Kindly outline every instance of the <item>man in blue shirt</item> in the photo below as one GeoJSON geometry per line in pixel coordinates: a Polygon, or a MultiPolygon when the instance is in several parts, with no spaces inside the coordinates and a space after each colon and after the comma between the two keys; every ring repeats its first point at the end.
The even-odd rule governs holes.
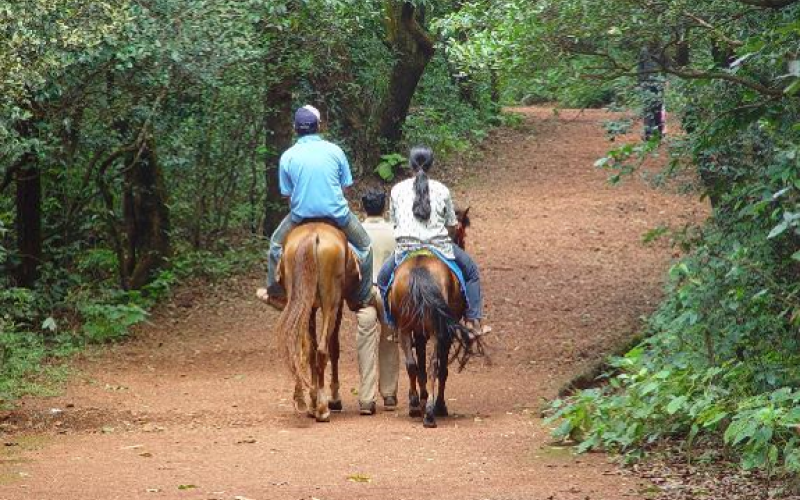
{"type": "Polygon", "coordinates": [[[290,212],[279,225],[271,237],[268,264],[267,289],[258,291],[258,296],[273,304],[285,302],[286,292],[276,279],[276,271],[285,239],[292,228],[306,219],[325,218],[333,220],[345,234],[359,257],[361,272],[361,281],[356,299],[361,307],[368,306],[372,297],[372,286],[373,262],[371,240],[358,219],[350,210],[343,190],[353,184],[349,163],[340,147],[321,138],[319,134],[320,113],[313,106],[304,106],[296,111],[294,127],[300,139],[281,156],[279,167],[279,181],[282,195],[290,199],[290,212]]]}

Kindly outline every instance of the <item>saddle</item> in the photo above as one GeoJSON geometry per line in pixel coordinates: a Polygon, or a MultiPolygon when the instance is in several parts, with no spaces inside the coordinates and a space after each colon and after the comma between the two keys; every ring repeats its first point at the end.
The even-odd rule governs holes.
{"type": "Polygon", "coordinates": [[[295,225],[299,226],[311,223],[323,223],[332,226],[338,230],[342,231],[340,227],[335,220],[331,218],[322,217],[320,218],[310,218],[304,219],[299,223],[295,225]]]}

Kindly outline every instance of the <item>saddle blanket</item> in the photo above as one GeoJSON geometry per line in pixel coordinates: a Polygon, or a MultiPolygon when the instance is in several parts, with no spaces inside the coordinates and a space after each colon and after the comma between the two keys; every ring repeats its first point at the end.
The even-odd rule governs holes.
{"type": "Polygon", "coordinates": [[[381,297],[383,301],[385,316],[384,320],[390,327],[395,328],[395,322],[390,310],[388,299],[388,295],[393,285],[397,269],[409,258],[421,255],[432,255],[436,257],[446,264],[456,277],[459,283],[462,296],[467,303],[466,284],[465,279],[461,270],[455,261],[446,257],[440,252],[434,248],[426,247],[422,249],[408,252],[402,255],[389,280],[387,287],[380,287],[381,297]]]}

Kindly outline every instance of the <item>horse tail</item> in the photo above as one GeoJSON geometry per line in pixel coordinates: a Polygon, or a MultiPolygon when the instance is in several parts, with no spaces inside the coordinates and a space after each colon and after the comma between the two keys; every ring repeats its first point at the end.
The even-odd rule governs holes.
{"type": "Polygon", "coordinates": [[[405,316],[412,318],[417,324],[424,325],[429,318],[434,328],[437,340],[437,356],[444,356],[445,362],[456,331],[458,331],[460,326],[450,310],[449,306],[431,272],[426,267],[413,267],[409,273],[408,292],[403,302],[402,307],[405,316]]]}
{"type": "Polygon", "coordinates": [[[315,355],[309,351],[315,348],[316,343],[309,332],[313,307],[318,292],[319,272],[318,255],[319,236],[315,234],[312,238],[307,238],[299,244],[294,256],[294,266],[292,277],[291,293],[286,306],[280,317],[277,327],[279,336],[285,348],[285,352],[290,371],[307,389],[311,388],[309,355],[315,355]]]}

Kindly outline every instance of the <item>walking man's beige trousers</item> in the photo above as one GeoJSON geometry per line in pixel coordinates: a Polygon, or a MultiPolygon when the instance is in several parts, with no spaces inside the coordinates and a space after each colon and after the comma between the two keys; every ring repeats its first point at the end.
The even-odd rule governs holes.
{"type": "Polygon", "coordinates": [[[383,314],[380,294],[375,292],[377,307],[373,306],[363,308],[358,312],[357,353],[360,377],[359,400],[362,407],[376,401],[376,388],[383,398],[397,396],[399,365],[399,347],[394,336],[394,331],[387,325],[382,322],[383,314]]]}

